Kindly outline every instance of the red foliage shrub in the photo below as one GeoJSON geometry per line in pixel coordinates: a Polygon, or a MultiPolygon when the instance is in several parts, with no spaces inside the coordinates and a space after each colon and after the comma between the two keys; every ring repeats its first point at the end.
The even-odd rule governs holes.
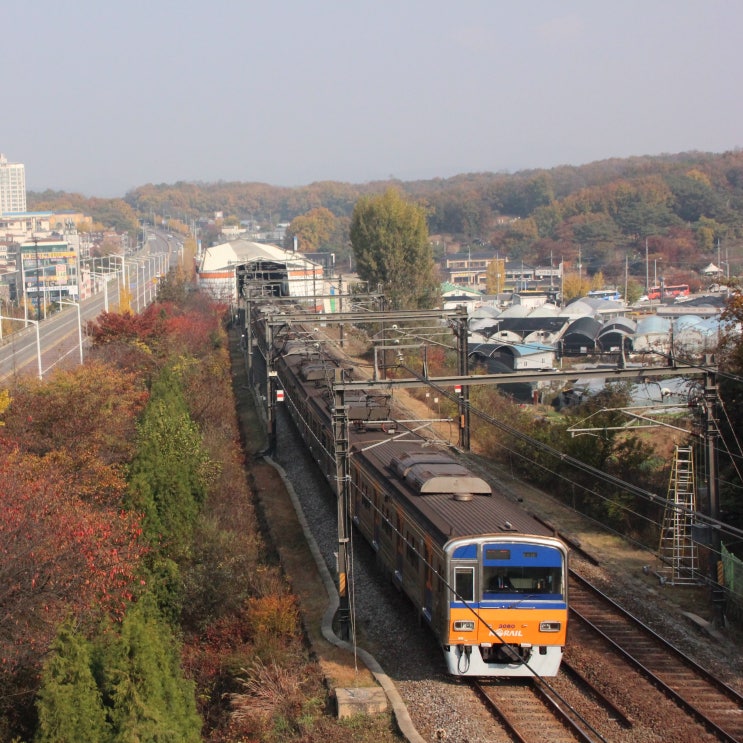
{"type": "Polygon", "coordinates": [[[118,616],[133,596],[139,560],[145,550],[139,541],[140,529],[137,517],[111,508],[85,502],[73,493],[63,474],[49,469],[54,463],[11,449],[7,442],[0,442],[0,480],[3,484],[0,501],[0,674],[12,672],[17,667],[37,667],[62,619],[71,613],[82,619],[92,619],[104,612],[118,616]]]}

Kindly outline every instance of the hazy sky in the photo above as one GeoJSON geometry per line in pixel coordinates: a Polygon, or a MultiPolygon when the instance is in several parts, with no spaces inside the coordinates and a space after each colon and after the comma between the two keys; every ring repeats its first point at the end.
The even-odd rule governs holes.
{"type": "Polygon", "coordinates": [[[405,180],[445,177],[473,171],[506,171],[584,163],[607,158],[697,150],[719,152],[743,146],[743,0],[734,0],[440,0],[179,0],[35,0],[5,4],[0,59],[5,79],[0,134],[0,151],[12,162],[25,163],[28,190],[61,189],[93,196],[122,196],[131,188],[148,183],[234,180],[296,186],[324,179],[360,183],[393,177],[405,180]]]}

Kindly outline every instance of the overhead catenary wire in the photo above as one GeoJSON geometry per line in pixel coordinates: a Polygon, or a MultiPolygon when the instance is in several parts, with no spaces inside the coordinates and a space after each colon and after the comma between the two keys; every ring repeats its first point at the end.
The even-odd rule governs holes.
{"type": "MultiPolygon", "coordinates": [[[[504,431],[516,439],[520,440],[539,450],[551,455],[560,461],[610,484],[619,489],[632,494],[654,504],[667,506],[667,499],[652,492],[607,473],[577,458],[567,454],[533,437],[526,433],[478,408],[469,405],[470,412],[481,419],[504,431]]],[[[678,511],[732,535],[743,538],[743,529],[739,529],[698,511],[676,506],[678,511]]],[[[400,364],[401,368],[420,381],[425,382],[443,396],[454,402],[458,402],[458,396],[424,377],[406,365],[400,364]]]]}
{"type": "MultiPolygon", "coordinates": [[[[669,506],[667,498],[624,481],[560,451],[522,432],[486,413],[468,404],[469,408],[477,417],[499,428],[513,437],[547,453],[559,460],[602,481],[606,482],[621,491],[626,492],[656,505],[669,506]]],[[[671,503],[671,507],[700,523],[719,529],[723,533],[739,538],[743,537],[743,531],[700,512],[679,506],[671,503]]],[[[635,518],[641,518],[650,523],[655,524],[653,520],[639,514],[624,504],[617,504],[614,500],[593,489],[578,483],[574,483],[588,493],[620,507],[635,518]]],[[[457,402],[457,397],[398,361],[397,366],[405,369],[413,376],[429,385],[433,389],[439,392],[441,396],[457,402]]],[[[697,368],[715,372],[720,376],[743,382],[743,377],[729,373],[721,372],[715,367],[694,362],[689,363],[697,368]]],[[[652,352],[656,355],[667,358],[670,362],[674,359],[666,353],[652,352]]],[[[547,471],[562,478],[567,479],[543,465],[539,465],[547,471]]],[[[425,335],[418,335],[419,340],[426,341],[425,335]]],[[[513,454],[523,456],[518,451],[510,450],[513,454]]],[[[440,342],[443,347],[454,349],[440,342]]],[[[318,446],[323,446],[321,442],[317,441],[318,446]]]]}

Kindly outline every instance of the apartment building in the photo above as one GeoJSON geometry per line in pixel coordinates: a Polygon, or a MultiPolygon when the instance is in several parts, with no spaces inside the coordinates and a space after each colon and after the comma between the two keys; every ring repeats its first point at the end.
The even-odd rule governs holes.
{"type": "Polygon", "coordinates": [[[26,197],[25,168],[23,164],[9,162],[4,154],[0,154],[0,216],[9,213],[26,212],[26,197]]]}

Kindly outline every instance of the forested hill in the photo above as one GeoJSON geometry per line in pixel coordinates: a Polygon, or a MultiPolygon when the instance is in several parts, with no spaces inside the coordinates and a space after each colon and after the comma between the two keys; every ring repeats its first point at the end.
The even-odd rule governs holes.
{"type": "Polygon", "coordinates": [[[74,195],[54,193],[29,194],[29,208],[58,208],[56,204],[85,210],[101,221],[120,211],[122,217],[161,215],[186,222],[221,211],[227,221],[251,219],[262,225],[276,225],[325,207],[337,222],[328,232],[327,242],[311,246],[315,249],[341,250],[346,225],[359,195],[380,192],[392,185],[428,207],[429,233],[446,236],[451,243],[479,246],[530,262],[546,262],[552,255],[575,261],[580,250],[582,265],[590,272],[601,269],[610,275],[622,270],[628,247],[643,252],[647,237],[651,252],[679,270],[698,268],[700,256],[713,257],[720,243],[736,250],[743,239],[743,150],[717,154],[697,152],[607,160],[584,165],[509,173],[474,173],[423,181],[384,181],[361,184],[322,182],[291,188],[244,182],[149,184],[133,189],[121,200],[85,199],[74,195]]]}

